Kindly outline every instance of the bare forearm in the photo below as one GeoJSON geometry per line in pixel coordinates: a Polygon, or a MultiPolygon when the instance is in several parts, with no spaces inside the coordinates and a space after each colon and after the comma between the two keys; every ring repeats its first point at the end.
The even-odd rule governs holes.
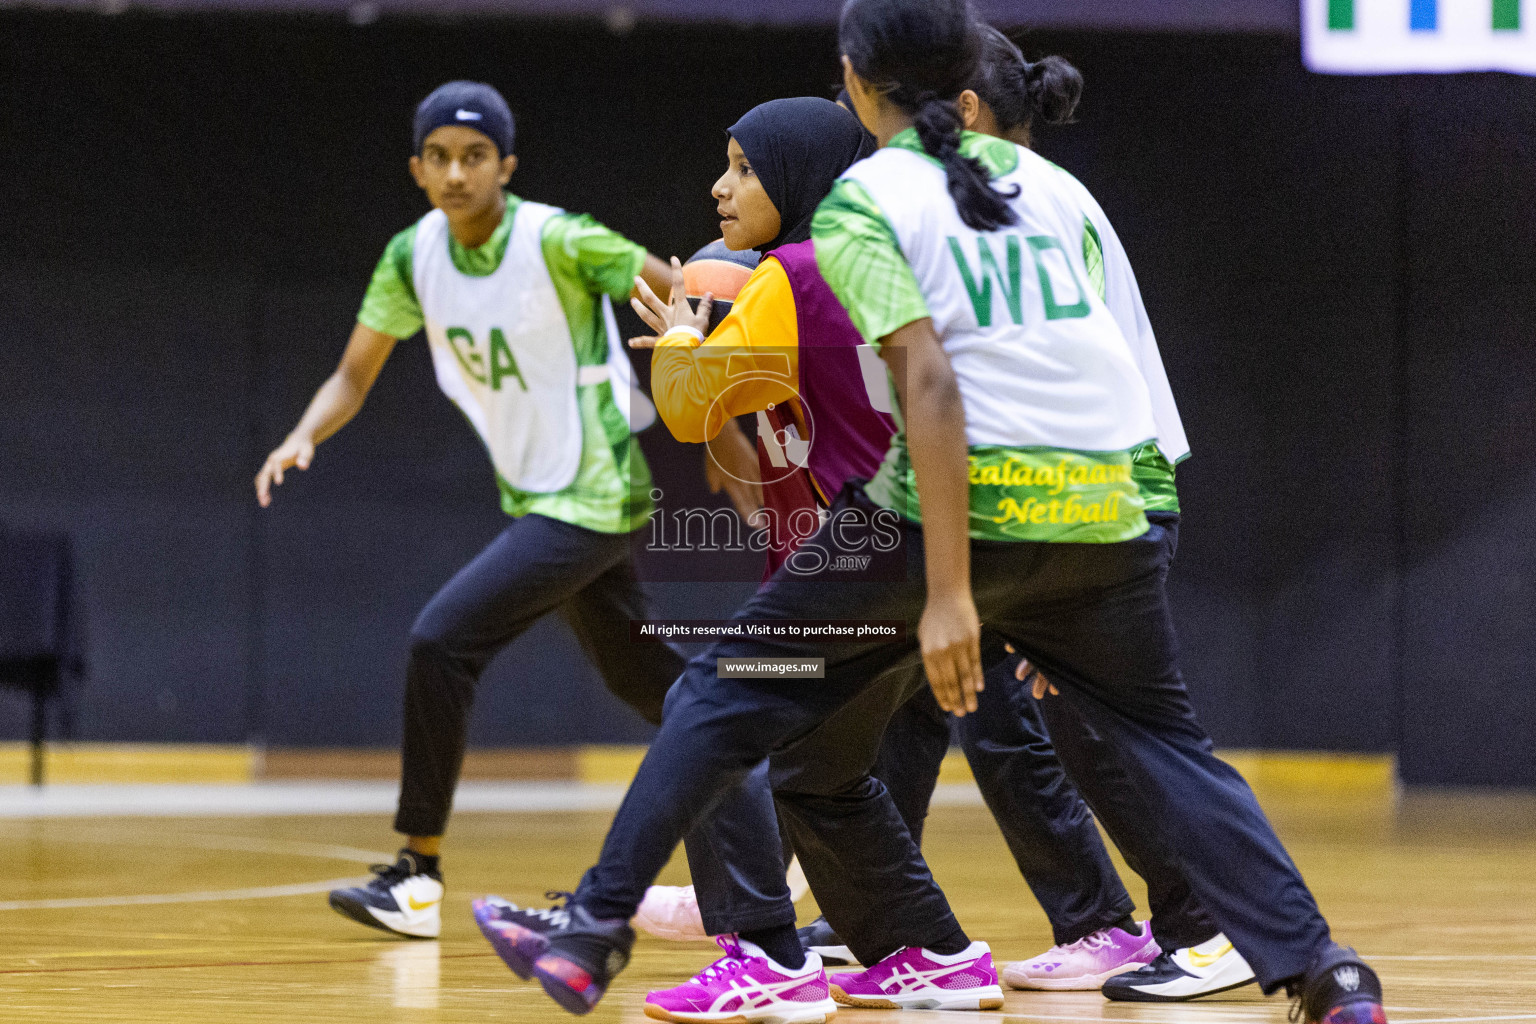
{"type": "Polygon", "coordinates": [[[655,256],[648,253],[639,277],[643,278],[655,294],[665,300],[669,299],[673,280],[671,266],[655,256]]]}
{"type": "Polygon", "coordinates": [[[336,433],[358,412],[397,342],[394,338],[357,323],[342,358],[334,372],[318,390],[290,436],[300,437],[313,444],[318,444],[336,433]]]}
{"type": "Polygon", "coordinates": [[[946,360],[921,358],[910,361],[904,410],[908,449],[916,480],[922,519],[929,595],[945,596],[970,593],[969,482],[964,408],[952,370],[946,360]]]}
{"type": "Polygon", "coordinates": [[[338,367],[316,393],[299,422],[282,443],[270,453],[256,477],[255,486],[259,504],[266,508],[271,502],[271,488],[283,484],[285,470],[295,467],[306,471],[312,463],[316,445],[333,435],[357,413],[398,339],[357,323],[338,367]]]}
{"type": "Polygon", "coordinates": [[[338,369],[317,391],[291,434],[305,438],[316,445],[338,432],[362,407],[367,391],[342,370],[338,369]]]}
{"type": "Polygon", "coordinates": [[[881,353],[890,365],[905,422],[907,449],[915,477],[923,528],[928,596],[918,630],[925,670],[939,706],[959,716],[977,709],[976,695],[984,686],[980,660],[980,623],[970,591],[969,482],[964,406],[953,371],[929,318],[905,325],[885,338],[881,353]]]}

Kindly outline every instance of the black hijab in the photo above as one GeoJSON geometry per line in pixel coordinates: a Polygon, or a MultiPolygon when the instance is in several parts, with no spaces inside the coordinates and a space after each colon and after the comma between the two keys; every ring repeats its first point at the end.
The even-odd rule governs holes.
{"type": "Polygon", "coordinates": [[[761,253],[810,238],[812,216],[839,176],[855,162],[875,152],[876,142],[854,115],[830,100],[810,96],[769,101],[754,108],[729,129],[729,135],[737,141],[780,215],[782,228],[775,239],[757,249],[761,253]]]}

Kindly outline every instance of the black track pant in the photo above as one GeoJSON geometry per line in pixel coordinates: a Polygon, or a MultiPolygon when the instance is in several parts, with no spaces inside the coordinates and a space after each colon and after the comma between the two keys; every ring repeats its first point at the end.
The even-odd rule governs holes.
{"type": "MultiPolygon", "coordinates": [[[[924,821],[951,735],[948,716],[940,708],[916,665],[898,685],[870,688],[794,747],[771,758],[771,772],[761,765],[686,837],[686,847],[705,927],[712,934],[746,931],[795,920],[784,884],[781,852],[762,838],[776,827],[767,788],[772,786],[785,813],[784,833],[805,833],[789,823],[793,804],[810,794],[835,795],[872,777],[883,784],[915,844],[921,848],[924,821]],[[882,739],[863,726],[890,717],[882,739]]],[[[1031,699],[1017,679],[1000,640],[983,645],[983,661],[993,664],[976,713],[958,720],[972,772],[1020,869],[1053,926],[1054,941],[1067,944],[1121,920],[1135,909],[1110,860],[1091,812],[1064,775],[1031,699]]],[[[863,894],[815,890],[822,910],[846,897],[857,905],[863,894]]],[[[874,935],[870,945],[881,948],[888,940],[874,935]]]]}
{"type": "MultiPolygon", "coordinates": [[[[1214,756],[1181,679],[1164,584],[1173,548],[1169,531],[1155,525],[1142,537],[1110,545],[972,541],[972,588],[980,618],[1074,696],[1076,708],[1122,759],[1133,794],[1213,920],[1252,965],[1266,993],[1301,974],[1330,934],[1311,894],[1240,774],[1214,756]]],[[[904,619],[909,635],[903,642],[829,644],[756,639],[723,641],[689,663],[661,728],[611,827],[599,862],[583,879],[576,899],[598,917],[629,917],[679,842],[767,756],[805,738],[867,690],[890,687],[893,671],[915,663],[915,628],[925,600],[921,528],[902,524],[908,579],[878,584],[795,580],[782,570],[737,613],[739,620],[904,619]],[[825,657],[825,678],[814,681],[719,678],[717,657],[825,657]]],[[[832,794],[818,794],[788,807],[793,841],[815,891],[859,893],[858,906],[827,910],[828,921],[862,959],[884,952],[873,944],[921,945],[954,918],[882,784],[870,779],[832,794]]],[[[873,515],[873,505],[854,487],[838,500],[873,515]]],[[[885,720],[858,729],[884,732],[885,720]]]]}
{"type": "Polygon", "coordinates": [[[469,715],[477,681],[492,658],[544,615],[559,611],[612,692],[652,723],[659,723],[666,693],[683,669],[682,659],[666,644],[631,644],[629,620],[646,618],[646,602],[634,573],[630,551],[631,535],[599,533],[535,514],[515,520],[433,597],[413,625],[405,693],[401,796],[394,828],[405,835],[438,836],[445,830],[465,751],[469,715]]]}
{"type": "MultiPolygon", "coordinates": [[[[1001,657],[1001,643],[983,644],[983,663],[991,665],[977,713],[956,720],[956,732],[979,788],[1021,872],[1052,924],[1055,943],[1069,943],[1121,920],[1135,909],[1109,860],[1092,818],[1096,815],[1132,869],[1147,883],[1153,935],[1165,951],[1196,945],[1210,939],[1220,930],[1203,910],[1132,783],[1123,762],[1110,743],[1077,712],[1071,693],[1036,701],[1014,675],[1017,657],[1001,657]]],[[[950,738],[950,720],[926,687],[893,715],[873,774],[884,782],[919,846],[924,818],[950,738]]],[[[1172,513],[1151,513],[1148,518],[1166,531],[1170,548],[1176,548],[1179,516],[1172,513]]]]}

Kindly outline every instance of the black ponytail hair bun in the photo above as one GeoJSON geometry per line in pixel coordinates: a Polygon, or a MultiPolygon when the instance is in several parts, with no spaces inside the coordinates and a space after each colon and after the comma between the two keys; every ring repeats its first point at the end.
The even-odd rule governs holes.
{"type": "Polygon", "coordinates": [[[1008,201],[1019,194],[1016,186],[1004,195],[993,188],[990,175],[978,159],[960,153],[962,121],[954,101],[975,77],[980,63],[983,37],[967,0],[845,0],[839,28],[839,45],[858,76],[882,89],[887,100],[911,115],[923,150],[943,165],[948,191],[963,222],[974,230],[989,231],[1019,222],[1008,201]]]}
{"type": "Polygon", "coordinates": [[[1028,92],[1035,111],[1048,124],[1063,124],[1071,122],[1083,90],[1083,80],[1079,71],[1067,60],[1059,56],[1049,56],[1029,65],[1026,74],[1028,92]]]}

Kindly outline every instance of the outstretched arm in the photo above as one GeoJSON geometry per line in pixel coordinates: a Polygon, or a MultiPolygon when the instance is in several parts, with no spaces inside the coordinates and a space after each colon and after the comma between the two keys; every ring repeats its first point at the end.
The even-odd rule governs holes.
{"type": "Polygon", "coordinates": [[[976,693],[983,689],[979,619],[971,593],[969,524],[969,481],[964,408],[954,373],[928,317],[907,324],[880,340],[880,353],[890,368],[905,424],[908,452],[915,476],[922,518],[928,596],[918,631],[927,678],[941,707],[959,716],[977,709],[976,693]]]}
{"type": "Polygon", "coordinates": [[[282,485],[285,471],[295,466],[306,471],[312,462],[315,447],[334,434],[358,412],[398,340],[359,323],[355,327],[338,367],[318,390],[294,430],[268,457],[255,478],[256,493],[261,507],[270,506],[272,485],[282,485]]]}

